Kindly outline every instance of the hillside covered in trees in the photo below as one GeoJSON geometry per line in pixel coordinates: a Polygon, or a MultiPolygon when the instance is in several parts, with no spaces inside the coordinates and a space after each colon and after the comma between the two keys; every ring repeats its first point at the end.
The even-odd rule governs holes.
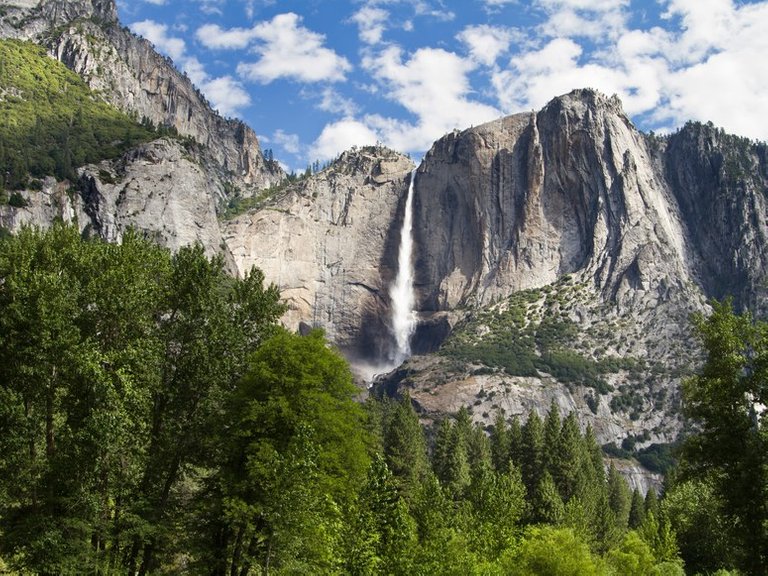
{"type": "Polygon", "coordinates": [[[321,332],[295,336],[276,325],[283,308],[275,287],[266,287],[258,269],[239,280],[224,274],[222,260],[206,258],[200,248],[185,248],[174,254],[132,234],[120,246],[81,238],[75,229],[57,225],[45,233],[27,229],[0,242],[0,564],[3,572],[51,574],[622,574],[762,573],[766,567],[765,433],[752,406],[765,398],[766,326],[732,314],[728,305],[717,306],[711,319],[696,321],[711,359],[685,389],[689,410],[697,424],[661,502],[655,493],[630,492],[620,474],[605,461],[590,429],[582,431],[574,414],[560,415],[554,405],[543,420],[534,414],[524,422],[499,417],[488,431],[472,425],[466,409],[424,431],[410,399],[371,398],[360,404],[347,363],[327,345],[321,332]]]}
{"type": "Polygon", "coordinates": [[[34,180],[47,176],[76,180],[75,169],[85,164],[116,157],[133,146],[161,136],[148,121],[140,123],[105,103],[92,92],[80,77],[61,63],[46,56],[44,48],[29,42],[4,39],[0,41],[0,112],[4,119],[0,124],[0,188],[10,191],[27,187],[36,188],[34,180]]]}

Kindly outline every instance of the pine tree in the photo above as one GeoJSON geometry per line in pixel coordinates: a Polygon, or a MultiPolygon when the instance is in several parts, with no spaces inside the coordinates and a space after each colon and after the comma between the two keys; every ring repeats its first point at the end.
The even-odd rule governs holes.
{"type": "Polygon", "coordinates": [[[646,517],[649,514],[653,514],[658,517],[659,511],[659,502],[658,497],[656,491],[653,487],[650,487],[647,492],[645,496],[644,509],[646,517]]]}
{"type": "Polygon", "coordinates": [[[447,417],[439,423],[433,456],[433,469],[442,486],[451,493],[454,497],[458,497],[466,486],[470,483],[470,471],[467,450],[466,424],[452,423],[447,417]]]}
{"type": "Polygon", "coordinates": [[[510,458],[516,467],[520,468],[522,464],[522,429],[519,418],[516,414],[509,422],[509,442],[510,448],[509,450],[510,458]]]}
{"type": "Polygon", "coordinates": [[[490,437],[492,462],[495,470],[500,472],[508,469],[511,459],[511,442],[510,431],[505,418],[502,412],[498,411],[496,415],[490,437]]]}
{"type": "Polygon", "coordinates": [[[553,478],[563,499],[567,503],[589,479],[584,476],[585,469],[583,465],[585,462],[582,439],[574,413],[572,411],[564,420],[558,441],[554,448],[556,452],[553,462],[553,478]]]}
{"type": "Polygon", "coordinates": [[[401,494],[409,501],[429,470],[426,445],[420,422],[411,402],[410,396],[406,394],[400,401],[395,404],[384,435],[384,452],[388,466],[392,473],[401,494]]]}
{"type": "Polygon", "coordinates": [[[628,486],[623,478],[616,469],[613,463],[610,464],[608,476],[608,497],[609,505],[614,514],[617,529],[622,532],[626,530],[629,522],[630,509],[632,502],[628,486]]]}
{"type": "Polygon", "coordinates": [[[632,497],[628,522],[628,527],[631,529],[637,529],[642,524],[645,517],[645,507],[644,498],[637,488],[632,492],[632,497]]]}
{"type": "Polygon", "coordinates": [[[558,453],[560,441],[561,430],[562,424],[558,407],[553,399],[544,421],[544,460],[543,462],[545,469],[555,476],[558,474],[555,470],[556,465],[556,461],[559,457],[558,453]]]}
{"type": "Polygon", "coordinates": [[[533,411],[529,416],[525,424],[522,429],[521,438],[521,469],[524,482],[528,491],[529,497],[533,497],[544,473],[544,435],[542,422],[539,416],[533,411]]]}
{"type": "Polygon", "coordinates": [[[532,522],[545,524],[558,525],[563,521],[565,513],[564,504],[550,473],[545,471],[537,488],[532,499],[531,506],[531,518],[532,522]]]}

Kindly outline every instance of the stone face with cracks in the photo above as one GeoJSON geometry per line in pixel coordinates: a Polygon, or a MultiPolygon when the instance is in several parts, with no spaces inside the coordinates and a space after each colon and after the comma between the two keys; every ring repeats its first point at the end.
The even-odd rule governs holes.
{"type": "Polygon", "coordinates": [[[392,344],[391,336],[389,287],[396,273],[399,223],[402,219],[409,174],[413,167],[412,162],[404,156],[382,148],[363,148],[362,150],[346,152],[327,169],[280,193],[263,208],[237,217],[225,224],[224,232],[226,244],[241,273],[255,265],[264,271],[266,279],[279,287],[290,308],[284,319],[289,328],[297,328],[301,322],[324,328],[328,337],[351,356],[371,361],[386,357],[392,344]]]}

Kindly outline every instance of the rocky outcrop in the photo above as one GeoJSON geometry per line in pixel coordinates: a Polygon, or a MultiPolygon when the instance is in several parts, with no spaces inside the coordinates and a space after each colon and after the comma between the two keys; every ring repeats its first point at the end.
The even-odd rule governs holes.
{"type": "Polygon", "coordinates": [[[176,129],[180,135],[191,137],[208,148],[210,155],[246,195],[284,180],[285,174],[276,162],[264,160],[255,132],[239,120],[225,119],[218,115],[186,76],[177,70],[169,59],[158,54],[149,42],[134,35],[119,24],[114,0],[43,0],[39,2],[12,0],[0,18],[0,37],[22,38],[46,45],[51,54],[81,76],[97,94],[116,107],[136,117],[176,129]]]}
{"type": "Polygon", "coordinates": [[[768,204],[765,196],[768,191],[768,146],[764,143],[755,143],[745,138],[729,135],[709,124],[689,124],[659,144],[664,173],[681,211],[691,251],[697,282],[710,298],[733,297],[736,308],[753,310],[760,315],[768,314],[768,286],[765,281],[768,270],[768,204]]]}
{"type": "Polygon", "coordinates": [[[600,442],[615,442],[644,430],[644,444],[672,441],[679,432],[679,382],[698,361],[697,344],[690,331],[690,313],[707,310],[706,300],[733,294],[738,306],[765,313],[766,301],[766,146],[729,136],[711,126],[691,123],[666,139],[639,133],[624,114],[619,101],[590,90],[578,90],[553,100],[540,112],[515,115],[445,136],[431,147],[416,175],[415,210],[417,293],[421,318],[430,319],[450,311],[463,344],[437,358],[416,356],[380,384],[391,391],[407,389],[428,417],[471,406],[474,420],[489,424],[499,410],[520,415],[544,409],[553,401],[565,412],[575,409],[583,422],[591,422],[600,442]],[[534,369],[535,375],[518,376],[500,367],[461,359],[472,355],[471,347],[501,334],[497,319],[508,297],[524,288],[541,290],[519,312],[523,328],[509,336],[526,345],[545,337],[538,332],[555,311],[576,328],[576,337],[557,349],[565,354],[561,377],[534,369]],[[605,367],[614,358],[633,359],[632,370],[601,368],[600,385],[567,375],[568,363],[605,367]],[[557,280],[570,277],[579,291],[570,301],[557,280]],[[488,321],[455,320],[456,314],[475,319],[484,310],[488,321]]]}
{"type": "Polygon", "coordinates": [[[593,279],[606,298],[628,306],[649,292],[663,294],[674,288],[683,288],[689,281],[687,247],[675,198],[653,164],[645,136],[637,131],[622,112],[619,102],[592,91],[577,91],[553,101],[540,112],[507,117],[485,125],[448,135],[433,145],[418,172],[415,210],[421,308],[427,310],[486,304],[519,289],[544,286],[565,274],[577,272],[593,279]]]}
{"type": "Polygon", "coordinates": [[[217,203],[223,194],[226,177],[200,146],[190,141],[165,138],[136,147],[118,159],[81,167],[76,188],[67,183],[58,183],[52,178],[45,179],[42,191],[27,191],[22,193],[26,207],[0,206],[0,226],[15,233],[24,225],[45,227],[57,219],[76,225],[87,235],[95,234],[109,241],[120,242],[126,230],[131,227],[172,250],[197,243],[201,244],[209,255],[221,254],[231,270],[235,273],[236,267],[225,247],[217,214],[217,203]]]}
{"type": "Polygon", "coordinates": [[[224,250],[216,209],[216,199],[222,196],[223,182],[197,145],[164,138],[136,148],[117,160],[84,167],[80,172],[80,187],[83,210],[88,217],[82,225],[106,240],[119,242],[127,228],[133,228],[173,250],[197,243],[205,247],[209,255],[220,253],[228,257],[229,253],[224,250]]]}
{"type": "Polygon", "coordinates": [[[368,147],[344,153],[327,169],[279,193],[261,209],[237,217],[225,224],[225,242],[241,273],[255,265],[264,271],[267,280],[276,283],[291,309],[283,319],[290,328],[297,328],[301,322],[325,328],[329,338],[355,359],[386,362],[391,346],[389,322],[390,299],[388,290],[396,270],[399,229],[412,162],[406,157],[381,147],[368,147]]]}

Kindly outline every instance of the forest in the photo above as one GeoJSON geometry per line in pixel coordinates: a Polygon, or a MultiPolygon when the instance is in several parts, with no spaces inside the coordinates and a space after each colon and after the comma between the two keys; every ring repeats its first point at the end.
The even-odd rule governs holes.
{"type": "Polygon", "coordinates": [[[278,292],[256,268],[242,279],[228,276],[222,260],[195,246],[172,253],[129,231],[120,246],[81,236],[77,229],[57,223],[47,232],[29,228],[0,241],[0,558],[0,574],[208,574],[212,575],[347,574],[609,575],[764,574],[768,571],[768,463],[761,407],[768,403],[768,325],[732,311],[730,303],[714,303],[712,315],[692,319],[708,358],[683,389],[689,431],[661,493],[631,491],[590,430],[553,405],[542,418],[534,412],[523,421],[500,414],[488,430],[475,425],[465,409],[425,429],[410,398],[362,397],[344,360],[317,330],[303,336],[286,331],[277,321],[285,310],[278,292]]]}
{"type": "Polygon", "coordinates": [[[156,127],[147,119],[138,122],[97,98],[81,78],[61,63],[47,56],[44,48],[29,42],[4,39],[0,41],[0,167],[0,201],[8,202],[13,196],[10,191],[27,188],[41,189],[40,177],[53,176],[60,180],[76,181],[76,167],[116,157],[132,147],[165,135],[175,135],[175,130],[164,127],[156,127]]]}

